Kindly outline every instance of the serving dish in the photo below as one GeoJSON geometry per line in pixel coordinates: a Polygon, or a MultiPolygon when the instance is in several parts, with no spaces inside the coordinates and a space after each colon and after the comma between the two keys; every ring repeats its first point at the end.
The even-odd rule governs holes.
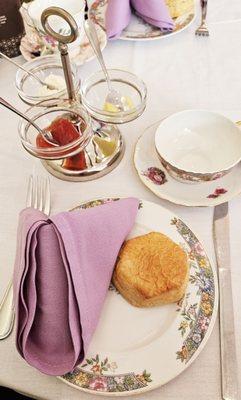
{"type": "MultiPolygon", "coordinates": [[[[16,88],[21,99],[26,103],[30,105],[34,105],[40,102],[44,101],[50,105],[56,104],[56,99],[67,98],[67,91],[66,87],[56,92],[54,90],[52,94],[40,94],[40,90],[42,86],[37,80],[32,77],[22,70],[18,69],[16,74],[15,83],[16,88]]],[[[23,66],[28,70],[40,77],[43,81],[51,74],[58,76],[64,79],[64,73],[61,61],[59,56],[53,55],[38,57],[25,63],[23,66]]],[[[77,96],[80,89],[80,81],[78,77],[76,64],[71,63],[71,68],[76,96],[77,96]]]]}
{"type": "Polygon", "coordinates": [[[57,160],[71,157],[77,154],[86,147],[92,136],[91,122],[88,114],[83,107],[75,103],[72,107],[67,100],[56,106],[49,107],[43,102],[26,110],[26,114],[42,129],[46,129],[54,121],[59,118],[66,118],[77,122],[75,123],[81,125],[81,133],[78,138],[66,144],[52,147],[39,147],[37,144],[38,131],[25,120],[21,119],[19,123],[19,133],[22,145],[30,154],[38,158],[46,160],[57,160]]]}
{"type": "Polygon", "coordinates": [[[146,107],[147,89],[144,82],[134,74],[127,71],[116,69],[110,69],[108,70],[113,88],[125,96],[130,102],[130,107],[126,110],[117,112],[110,109],[105,109],[105,104],[108,91],[107,83],[103,71],[98,71],[83,80],[81,88],[83,104],[92,116],[94,118],[103,122],[115,124],[119,124],[126,123],[135,119],[141,115],[146,107]]]}

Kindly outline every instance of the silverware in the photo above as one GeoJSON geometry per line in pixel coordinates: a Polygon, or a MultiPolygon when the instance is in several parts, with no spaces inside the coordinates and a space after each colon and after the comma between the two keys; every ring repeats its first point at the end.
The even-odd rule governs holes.
{"type": "MultiPolygon", "coordinates": [[[[42,178],[36,177],[36,178],[31,175],[29,179],[27,195],[26,206],[28,207],[32,207],[41,211],[48,215],[50,214],[51,204],[50,189],[50,185],[49,178],[42,178]]],[[[0,305],[0,340],[7,338],[10,334],[13,328],[14,322],[13,290],[13,280],[11,279],[6,290],[0,305]]]]}
{"type": "Polygon", "coordinates": [[[106,81],[108,88],[108,93],[106,99],[106,103],[109,103],[114,105],[118,110],[123,111],[125,110],[125,100],[124,96],[122,96],[120,92],[114,89],[103,57],[98,37],[96,30],[95,23],[90,19],[86,19],[84,23],[84,26],[85,32],[95,53],[100,64],[106,79],[106,81]]]}
{"type": "Polygon", "coordinates": [[[40,78],[36,75],[30,71],[29,71],[22,66],[17,63],[13,60],[1,52],[0,51],[0,56],[17,67],[25,72],[29,75],[36,79],[41,85],[46,86],[47,86],[47,88],[51,90],[58,89],[56,86],[45,82],[40,78]]]}
{"type": "Polygon", "coordinates": [[[208,0],[200,0],[201,2],[201,24],[197,29],[195,33],[196,35],[201,36],[209,36],[209,31],[206,22],[207,10],[208,0]]]}
{"type": "Polygon", "coordinates": [[[41,134],[46,142],[52,145],[57,146],[58,146],[58,144],[54,139],[50,131],[46,130],[42,130],[37,124],[23,113],[17,109],[9,103],[4,99],[0,97],[0,104],[7,108],[11,111],[15,113],[28,122],[41,134]]]}
{"type": "Polygon", "coordinates": [[[45,33],[57,41],[64,73],[65,80],[67,89],[68,97],[70,101],[76,101],[76,96],[71,69],[71,66],[68,52],[68,48],[67,44],[71,43],[77,39],[78,35],[78,27],[74,18],[65,10],[59,7],[49,7],[42,12],[41,17],[41,23],[45,33]],[[65,35],[54,31],[51,27],[48,21],[48,17],[56,16],[63,19],[68,25],[71,33],[65,35]]]}
{"type": "Polygon", "coordinates": [[[218,270],[220,301],[219,307],[220,319],[220,333],[221,355],[222,391],[222,398],[226,400],[238,400],[238,385],[237,364],[235,340],[234,321],[232,291],[230,256],[229,233],[228,202],[217,206],[214,208],[214,218],[213,222],[214,236],[214,241],[218,270]]]}

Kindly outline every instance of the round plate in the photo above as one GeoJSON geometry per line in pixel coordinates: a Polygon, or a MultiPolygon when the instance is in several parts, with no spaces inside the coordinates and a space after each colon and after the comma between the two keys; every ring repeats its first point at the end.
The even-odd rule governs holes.
{"type": "MultiPolygon", "coordinates": [[[[212,331],[217,313],[218,295],[218,289],[216,273],[197,237],[183,221],[159,205],[145,201],[140,201],[139,209],[134,227],[129,237],[135,237],[153,231],[160,231],[182,246],[187,253],[190,264],[190,277],[186,293],[183,299],[177,303],[151,308],[139,308],[131,306],[118,292],[112,284],[109,289],[97,329],[93,337],[85,361],[71,372],[59,378],[76,388],[93,394],[112,395],[124,395],[137,394],[149,391],[162,385],[174,378],[186,369],[200,353],[212,331]]],[[[91,201],[75,208],[86,208],[100,205],[114,199],[91,201]]]]}
{"type": "MultiPolygon", "coordinates": [[[[174,31],[168,32],[163,32],[158,28],[151,25],[147,23],[142,19],[133,14],[132,13],[131,21],[127,28],[123,31],[119,39],[126,40],[138,40],[142,41],[147,40],[154,40],[159,39],[170,36],[182,31],[186,28],[194,21],[195,15],[195,8],[193,7],[189,12],[175,19],[174,18],[175,26],[174,31]]],[[[105,30],[105,14],[108,2],[108,0],[96,0],[92,5],[90,9],[90,15],[95,23],[100,25],[105,30]]]]}
{"type": "Polygon", "coordinates": [[[171,177],[161,164],[155,149],[155,132],[161,121],[147,128],[137,142],[134,155],[134,162],[136,170],[142,182],[154,193],[161,198],[176,204],[188,206],[215,206],[230,200],[241,193],[241,162],[227,174],[223,177],[213,181],[200,183],[188,183],[180,182],[171,177]]]}

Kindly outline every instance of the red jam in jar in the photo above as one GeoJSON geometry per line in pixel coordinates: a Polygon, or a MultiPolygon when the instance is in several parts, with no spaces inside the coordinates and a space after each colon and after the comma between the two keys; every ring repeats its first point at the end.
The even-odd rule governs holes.
{"type": "MultiPolygon", "coordinates": [[[[46,130],[50,132],[53,138],[59,145],[59,146],[63,146],[71,143],[80,138],[82,134],[82,130],[83,130],[87,127],[82,119],[77,128],[76,125],[66,118],[59,118],[54,120],[51,124],[46,130]]],[[[67,169],[74,170],[81,170],[86,168],[86,164],[85,155],[83,151],[82,151],[77,154],[71,157],[64,159],[63,163],[63,167],[67,169]]],[[[56,147],[56,156],[59,148],[45,141],[44,137],[39,133],[36,139],[36,143],[37,147],[42,148],[51,148],[56,147]]]]}

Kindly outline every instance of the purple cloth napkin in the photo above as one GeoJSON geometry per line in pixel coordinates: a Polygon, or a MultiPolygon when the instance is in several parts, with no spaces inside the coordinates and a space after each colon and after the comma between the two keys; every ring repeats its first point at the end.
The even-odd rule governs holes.
{"type": "Polygon", "coordinates": [[[38,211],[30,208],[23,210],[20,215],[18,230],[18,241],[14,274],[14,298],[17,324],[16,337],[16,345],[19,352],[28,363],[44,373],[51,375],[61,375],[70,371],[83,360],[92,337],[97,325],[109,285],[118,253],[123,242],[133,227],[139,204],[138,199],[130,198],[104,204],[97,207],[69,212],[64,212],[50,218],[38,211]]]}
{"type": "Polygon", "coordinates": [[[108,38],[117,38],[130,22],[131,16],[131,6],[133,7],[137,14],[145,21],[153,25],[158,27],[164,31],[168,30],[171,31],[174,27],[174,23],[170,15],[167,5],[165,4],[165,0],[109,0],[106,13],[106,29],[108,38]]]}

